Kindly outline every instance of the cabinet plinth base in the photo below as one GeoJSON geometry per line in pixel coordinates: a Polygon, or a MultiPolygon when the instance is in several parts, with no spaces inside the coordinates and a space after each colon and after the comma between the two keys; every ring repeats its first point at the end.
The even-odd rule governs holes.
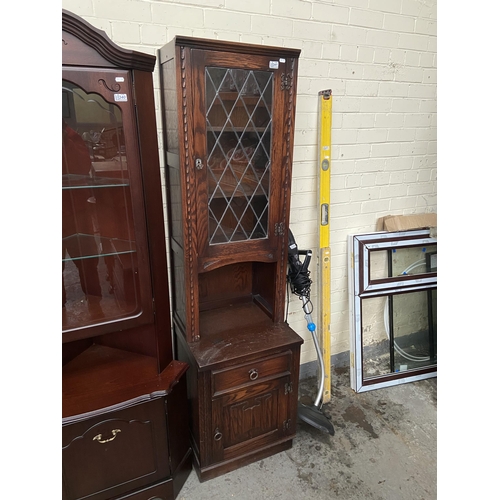
{"type": "Polygon", "coordinates": [[[199,480],[202,482],[218,477],[224,474],[263,459],[291,448],[293,443],[293,436],[292,438],[280,443],[267,447],[237,458],[208,466],[206,467],[200,467],[199,458],[194,452],[193,456],[193,466],[197,474],[199,480]]]}

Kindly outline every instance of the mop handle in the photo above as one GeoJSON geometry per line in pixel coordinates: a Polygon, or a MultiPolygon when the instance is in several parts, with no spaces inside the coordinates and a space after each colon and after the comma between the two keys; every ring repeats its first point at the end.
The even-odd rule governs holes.
{"type": "Polygon", "coordinates": [[[302,296],[300,297],[303,304],[303,310],[305,313],[305,318],[308,324],[308,328],[311,333],[314,345],[316,350],[321,372],[320,381],[320,385],[319,389],[314,405],[319,409],[323,393],[324,388],[325,368],[322,355],[320,349],[319,343],[317,337],[315,333],[316,326],[312,320],[311,314],[311,310],[309,307],[309,303],[306,297],[302,296]]]}
{"type": "Polygon", "coordinates": [[[310,305],[306,297],[302,296],[300,297],[303,303],[303,310],[305,314],[305,318],[307,322],[307,326],[309,331],[315,331],[316,327],[316,326],[312,319],[310,305]]]}

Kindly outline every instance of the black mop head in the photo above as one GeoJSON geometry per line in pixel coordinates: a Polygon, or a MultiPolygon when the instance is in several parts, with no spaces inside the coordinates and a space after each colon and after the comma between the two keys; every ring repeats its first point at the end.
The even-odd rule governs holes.
{"type": "Polygon", "coordinates": [[[298,413],[298,417],[305,422],[321,431],[326,432],[333,436],[335,433],[333,425],[329,419],[318,407],[314,406],[306,406],[299,402],[298,413]]]}

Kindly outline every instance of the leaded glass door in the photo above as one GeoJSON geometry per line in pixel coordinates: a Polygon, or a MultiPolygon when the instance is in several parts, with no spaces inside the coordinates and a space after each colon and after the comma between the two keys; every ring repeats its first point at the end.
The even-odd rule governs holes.
{"type": "Polygon", "coordinates": [[[198,125],[205,133],[195,135],[195,166],[199,190],[198,223],[200,239],[200,254],[211,255],[247,251],[250,246],[255,250],[259,248],[271,251],[275,242],[275,226],[280,220],[281,214],[278,189],[282,185],[280,161],[276,143],[282,124],[276,117],[276,102],[281,98],[276,76],[281,70],[270,68],[269,58],[255,57],[248,61],[240,61],[233,55],[234,60],[242,63],[240,67],[231,66],[224,55],[203,52],[196,55],[199,62],[195,78],[198,89],[203,89],[199,96],[199,109],[203,110],[198,125]]]}

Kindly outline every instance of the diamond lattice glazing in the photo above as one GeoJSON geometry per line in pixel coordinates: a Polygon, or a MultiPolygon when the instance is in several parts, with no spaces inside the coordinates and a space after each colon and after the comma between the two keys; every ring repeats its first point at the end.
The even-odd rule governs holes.
{"type": "Polygon", "coordinates": [[[271,152],[273,72],[209,67],[205,71],[206,99],[207,157],[208,192],[209,196],[209,243],[213,244],[247,240],[267,237],[268,229],[269,197],[269,184],[271,164],[271,152]]]}

